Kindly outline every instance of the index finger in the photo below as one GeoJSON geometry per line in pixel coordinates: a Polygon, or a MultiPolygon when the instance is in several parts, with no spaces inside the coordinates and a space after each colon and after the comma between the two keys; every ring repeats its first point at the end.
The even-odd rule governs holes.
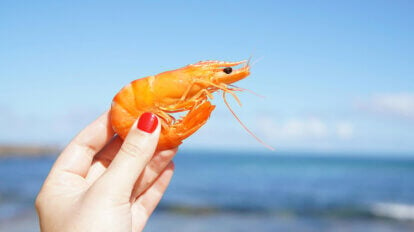
{"type": "Polygon", "coordinates": [[[143,113],[140,117],[132,126],[119,151],[104,174],[98,180],[96,186],[103,187],[108,194],[109,190],[113,193],[123,195],[126,193],[129,201],[133,187],[142,171],[145,167],[155,152],[158,142],[161,129],[161,126],[155,114],[149,113],[143,113]],[[144,124],[144,128],[152,128],[149,130],[145,130],[139,126],[144,124]]]}
{"type": "Polygon", "coordinates": [[[69,144],[60,155],[53,166],[51,173],[58,171],[56,170],[73,173],[80,176],[85,177],[95,155],[97,153],[104,147],[113,136],[114,132],[111,126],[109,118],[109,111],[107,111],[98,118],[79,133],[69,144]]]}

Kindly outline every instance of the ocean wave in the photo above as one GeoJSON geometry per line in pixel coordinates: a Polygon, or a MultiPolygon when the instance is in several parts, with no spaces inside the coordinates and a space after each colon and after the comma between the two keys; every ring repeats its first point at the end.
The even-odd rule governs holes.
{"type": "Polygon", "coordinates": [[[393,203],[377,203],[372,205],[365,204],[357,205],[340,205],[328,207],[312,206],[314,207],[281,207],[279,208],[269,207],[225,205],[217,205],[203,206],[175,204],[162,204],[156,209],[159,211],[187,215],[203,215],[226,214],[234,214],[274,216],[308,217],[321,218],[353,219],[376,220],[381,220],[410,221],[414,221],[414,205],[393,203]]]}
{"type": "Polygon", "coordinates": [[[211,205],[207,206],[195,205],[167,204],[163,203],[157,209],[157,211],[186,215],[210,215],[221,214],[246,215],[277,216],[286,217],[284,216],[295,217],[302,217],[325,218],[360,219],[369,220],[384,219],[384,216],[374,214],[370,208],[359,205],[345,205],[330,207],[320,207],[316,206],[310,207],[267,207],[251,206],[229,205],[211,205]]]}
{"type": "Polygon", "coordinates": [[[414,221],[414,205],[403,204],[397,203],[377,203],[372,206],[372,213],[375,215],[380,217],[384,217],[397,220],[407,220],[414,221]]]}

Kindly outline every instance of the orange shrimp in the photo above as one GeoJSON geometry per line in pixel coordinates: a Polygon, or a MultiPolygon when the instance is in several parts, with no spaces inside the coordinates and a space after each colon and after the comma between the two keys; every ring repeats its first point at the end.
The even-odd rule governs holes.
{"type": "Polygon", "coordinates": [[[212,93],[221,90],[225,93],[230,93],[240,103],[234,92],[241,90],[232,87],[231,84],[247,77],[250,73],[250,67],[248,61],[231,62],[213,61],[200,61],[200,62],[186,66],[182,68],[135,80],[120,90],[116,95],[113,100],[111,108],[111,122],[114,130],[121,138],[125,138],[130,128],[136,119],[144,112],[151,112],[156,114],[161,120],[162,129],[157,149],[159,150],[173,148],[181,144],[183,140],[190,136],[206,123],[215,107],[209,100],[213,98],[212,93]],[[185,116],[176,119],[170,114],[179,112],[188,112],[185,116]],[[235,69],[231,68],[240,64],[244,64],[241,68],[235,69]]]}

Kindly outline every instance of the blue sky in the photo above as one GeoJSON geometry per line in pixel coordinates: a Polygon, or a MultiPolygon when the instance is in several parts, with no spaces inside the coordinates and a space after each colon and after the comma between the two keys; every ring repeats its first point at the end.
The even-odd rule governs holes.
{"type": "MultiPolygon", "coordinates": [[[[260,137],[279,150],[378,152],[414,152],[414,146],[414,14],[414,2],[407,1],[240,1],[236,4],[231,1],[17,1],[0,1],[0,76],[1,80],[0,117],[1,123],[0,144],[65,144],[81,129],[109,106],[113,96],[120,88],[134,79],[176,68],[201,60],[214,59],[235,61],[245,59],[252,55],[256,63],[249,78],[237,84],[267,97],[260,98],[248,93],[241,93],[242,109],[232,102],[240,118],[260,137]]],[[[207,125],[183,144],[187,148],[247,148],[264,149],[240,127],[219,98],[213,100],[218,106],[207,125]]]]}

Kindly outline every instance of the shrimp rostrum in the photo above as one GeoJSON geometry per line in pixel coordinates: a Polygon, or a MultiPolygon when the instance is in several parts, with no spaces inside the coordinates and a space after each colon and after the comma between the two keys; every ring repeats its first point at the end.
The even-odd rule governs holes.
{"type": "Polygon", "coordinates": [[[250,67],[247,61],[232,62],[214,61],[203,61],[174,70],[169,71],[135,80],[120,90],[113,99],[110,115],[112,125],[114,130],[121,138],[125,138],[130,128],[136,119],[142,114],[146,112],[151,112],[157,115],[161,120],[161,133],[157,150],[173,148],[181,144],[183,140],[190,136],[206,123],[215,107],[209,100],[213,98],[212,94],[217,91],[222,91],[231,94],[238,100],[234,92],[241,89],[234,88],[231,84],[247,77],[250,73],[250,67]],[[187,114],[176,119],[172,114],[182,112],[187,114]],[[236,69],[239,64],[242,67],[236,69]]]}

